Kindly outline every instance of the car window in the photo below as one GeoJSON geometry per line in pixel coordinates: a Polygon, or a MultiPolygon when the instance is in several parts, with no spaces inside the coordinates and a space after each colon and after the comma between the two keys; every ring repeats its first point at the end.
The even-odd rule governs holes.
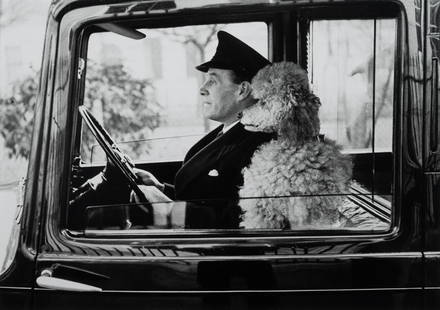
{"type": "MultiPolygon", "coordinates": [[[[394,19],[333,20],[312,20],[308,31],[307,69],[311,92],[320,99],[319,118],[320,130],[310,143],[283,148],[280,136],[257,149],[248,168],[243,170],[243,185],[237,189],[235,194],[226,193],[217,197],[175,198],[153,188],[147,195],[148,204],[116,199],[93,200],[79,208],[70,208],[71,226],[89,231],[122,231],[139,230],[152,234],[156,231],[187,232],[203,229],[253,231],[269,230],[290,231],[342,231],[387,232],[391,227],[393,215],[393,97],[397,26],[394,19]]],[[[215,34],[221,29],[235,34],[267,58],[269,48],[268,25],[262,22],[204,25],[157,29],[140,30],[148,39],[137,41],[108,32],[99,32],[91,35],[87,54],[84,104],[139,167],[149,169],[157,176],[167,174],[168,182],[173,183],[178,166],[172,166],[168,163],[182,161],[189,148],[218,124],[207,120],[201,115],[199,91],[203,78],[193,67],[211,58],[215,51],[217,41],[215,34]]],[[[105,165],[105,154],[84,124],[81,139],[81,155],[83,175],[72,182],[72,194],[86,180],[100,171],[92,169],[93,164],[105,165]]],[[[216,167],[204,171],[208,191],[216,187],[223,176],[216,167]]],[[[118,195],[130,196],[129,190],[118,195]]],[[[114,194],[122,189],[116,184],[114,194]]]]}
{"type": "Polygon", "coordinates": [[[368,211],[386,212],[389,221],[391,214],[391,207],[393,188],[393,127],[394,71],[396,48],[396,21],[392,19],[373,19],[369,20],[314,20],[311,24],[309,52],[309,75],[314,91],[321,99],[322,105],[320,109],[321,133],[334,140],[342,147],[342,151],[351,156],[353,163],[353,176],[352,193],[363,193],[359,196],[350,196],[352,200],[362,199],[373,207],[368,211]]]}
{"type": "Polygon", "coordinates": [[[311,61],[310,79],[316,93],[321,99],[323,103],[320,109],[321,131],[342,145],[346,151],[351,153],[368,152],[391,152],[392,148],[394,68],[396,24],[394,20],[318,20],[311,23],[311,44],[309,50],[311,61]]]}
{"type": "MultiPolygon", "coordinates": [[[[268,47],[268,32],[266,22],[250,22],[234,24],[217,24],[158,29],[139,30],[146,34],[146,38],[138,41],[109,32],[94,33],[89,40],[86,81],[84,103],[104,126],[119,145],[133,160],[145,162],[168,161],[181,161],[191,145],[200,139],[203,134],[219,125],[203,117],[201,109],[201,101],[199,90],[204,78],[203,74],[194,67],[208,60],[214,55],[217,42],[216,33],[220,30],[230,31],[247,42],[263,55],[267,57],[268,47]]],[[[86,163],[101,163],[105,161],[105,154],[84,126],[81,148],[81,158],[86,163]]]]}

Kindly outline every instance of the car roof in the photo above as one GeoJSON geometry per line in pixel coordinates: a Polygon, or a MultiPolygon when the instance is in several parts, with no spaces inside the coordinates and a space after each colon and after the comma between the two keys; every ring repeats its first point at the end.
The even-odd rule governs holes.
{"type": "MultiPolygon", "coordinates": [[[[269,5],[305,4],[306,5],[333,3],[346,3],[365,2],[365,0],[279,0],[52,0],[50,12],[57,19],[62,16],[65,12],[75,8],[98,5],[116,5],[118,4],[125,5],[127,10],[126,13],[132,10],[137,12],[141,6],[146,11],[153,11],[160,10],[166,13],[168,10],[191,9],[199,9],[217,7],[226,7],[231,6],[235,7],[240,6],[252,6],[264,4],[269,5]]],[[[400,2],[404,4],[412,1],[410,0],[383,0],[380,2],[400,2]]],[[[372,0],[372,2],[379,2],[376,0],[372,0]]]]}

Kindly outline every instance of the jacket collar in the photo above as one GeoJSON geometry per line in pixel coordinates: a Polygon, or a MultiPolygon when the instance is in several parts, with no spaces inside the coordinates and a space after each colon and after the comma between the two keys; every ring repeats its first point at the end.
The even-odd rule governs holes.
{"type": "Polygon", "coordinates": [[[179,192],[183,192],[190,183],[202,173],[207,173],[212,167],[213,163],[217,162],[226,154],[236,147],[236,141],[241,139],[241,137],[246,131],[241,123],[238,123],[221,136],[217,137],[223,126],[219,126],[209,133],[197,143],[191,149],[188,153],[182,166],[176,175],[176,183],[179,182],[179,188],[175,189],[179,192]]]}

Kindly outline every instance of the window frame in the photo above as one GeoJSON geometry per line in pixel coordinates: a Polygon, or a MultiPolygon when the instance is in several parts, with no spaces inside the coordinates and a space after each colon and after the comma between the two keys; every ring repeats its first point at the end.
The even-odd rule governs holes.
{"type": "MultiPolygon", "coordinates": [[[[156,230],[126,231],[104,231],[84,233],[67,230],[65,220],[60,221],[62,234],[69,239],[81,242],[108,242],[112,244],[117,240],[121,241],[134,239],[157,243],[168,241],[176,243],[190,241],[205,243],[207,239],[227,242],[255,240],[257,242],[267,241],[283,243],[289,241],[312,240],[325,242],[331,240],[352,240],[391,239],[397,235],[400,229],[400,208],[396,199],[401,191],[400,180],[398,165],[402,164],[396,160],[402,156],[396,153],[398,140],[402,138],[397,127],[401,125],[401,113],[399,108],[401,82],[399,78],[401,74],[403,63],[401,53],[403,43],[401,38],[403,17],[398,9],[396,13],[391,13],[392,17],[396,19],[396,51],[394,79],[393,119],[396,123],[393,127],[393,159],[394,173],[393,180],[395,188],[392,205],[392,216],[390,229],[385,232],[374,233],[362,231],[341,230],[287,231],[265,230],[187,230],[183,231],[163,230],[156,230]]],[[[189,23],[187,15],[178,16],[177,21],[174,16],[156,16],[146,23],[144,27],[149,27],[150,23],[164,29],[165,25],[174,26],[201,25],[207,23],[227,23],[253,21],[262,21],[268,24],[269,49],[268,54],[273,61],[279,61],[283,59],[292,59],[303,65],[308,63],[304,58],[304,53],[300,53],[298,48],[305,36],[298,33],[302,21],[313,18],[327,19],[331,18],[338,19],[339,14],[343,15],[344,19],[359,18],[362,11],[364,20],[368,18],[362,10],[358,11],[354,9],[347,14],[339,12],[341,7],[363,8],[365,6],[350,4],[331,6],[325,5],[318,8],[296,8],[296,5],[267,11],[260,9],[245,14],[239,11],[231,13],[226,11],[221,14],[213,9],[212,13],[201,16],[189,23]],[[293,48],[284,44],[283,39],[290,44],[296,44],[293,48]],[[296,35],[296,41],[292,40],[296,35]],[[280,33],[275,32],[278,28],[280,33]]],[[[75,42],[77,49],[78,58],[87,59],[87,45],[91,30],[90,26],[96,23],[113,20],[106,15],[84,21],[77,30],[78,36],[75,42]]],[[[76,123],[73,130],[73,137],[71,145],[72,154],[79,154],[81,134],[81,118],[75,115],[76,123]]],[[[72,106],[74,111],[82,102],[84,94],[84,81],[75,80],[73,88],[77,90],[72,106]]],[[[375,18],[380,18],[384,12],[380,10],[381,5],[368,10],[375,18]]],[[[141,20],[142,17],[124,16],[119,20],[141,20]]],[[[67,164],[72,167],[72,159],[76,156],[71,156],[71,161],[67,164]]],[[[66,208],[62,208],[61,215],[65,214],[66,208]]],[[[77,62],[73,65],[78,68],[77,62]]],[[[390,14],[384,14],[387,18],[390,14]]]]}

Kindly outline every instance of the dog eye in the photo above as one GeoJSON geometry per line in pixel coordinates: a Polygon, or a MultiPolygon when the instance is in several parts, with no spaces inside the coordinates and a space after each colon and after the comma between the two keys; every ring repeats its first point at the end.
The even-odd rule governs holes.
{"type": "Polygon", "coordinates": [[[262,98],[258,99],[258,100],[257,104],[261,106],[267,105],[266,104],[266,103],[265,99],[262,98]]]}

